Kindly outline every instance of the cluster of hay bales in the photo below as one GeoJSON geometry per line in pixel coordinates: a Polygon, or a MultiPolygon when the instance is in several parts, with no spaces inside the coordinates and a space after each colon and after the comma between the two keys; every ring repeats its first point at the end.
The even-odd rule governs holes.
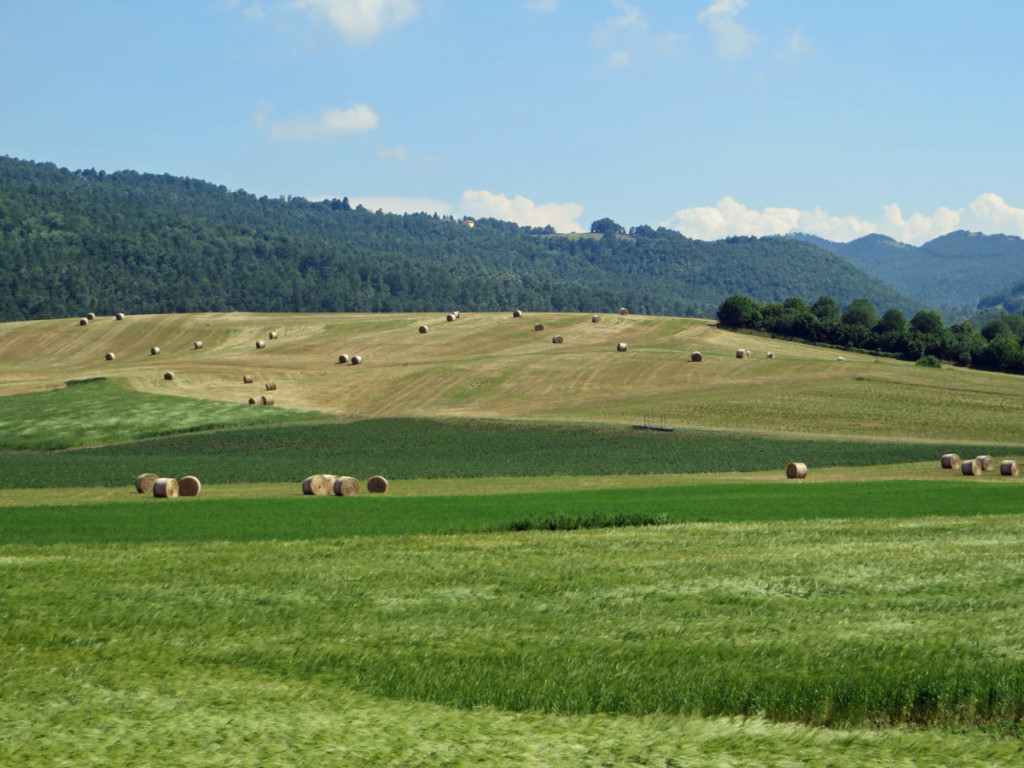
{"type": "Polygon", "coordinates": [[[446,319],[447,322],[453,322],[461,317],[461,312],[456,310],[447,314],[446,319]]]}
{"type": "MultiPolygon", "coordinates": [[[[361,488],[359,480],[353,476],[326,474],[315,474],[306,478],[302,483],[302,490],[304,495],[317,495],[354,496],[358,494],[361,488]]],[[[367,480],[367,490],[371,493],[383,493],[387,491],[388,482],[384,477],[377,475],[367,480]]]]}
{"type": "Polygon", "coordinates": [[[807,477],[807,467],[805,463],[799,462],[792,462],[786,466],[786,475],[788,479],[802,479],[807,477]]]}
{"type": "MultiPolygon", "coordinates": [[[[955,469],[959,468],[964,476],[978,476],[995,468],[995,460],[991,455],[983,454],[971,459],[961,461],[960,457],[954,453],[942,454],[940,462],[942,469],[955,469]]],[[[999,465],[1000,475],[1016,477],[1019,473],[1019,463],[1015,460],[1002,460],[999,465]]]]}
{"type": "Polygon", "coordinates": [[[178,480],[170,477],[161,477],[154,473],[144,473],[136,477],[134,484],[137,491],[144,494],[152,493],[155,498],[175,498],[179,496],[191,497],[198,496],[201,490],[201,482],[197,477],[189,475],[178,480]]]}
{"type": "Polygon", "coordinates": [[[340,354],[338,358],[338,363],[340,364],[361,365],[364,359],[361,355],[356,355],[340,354]]]}

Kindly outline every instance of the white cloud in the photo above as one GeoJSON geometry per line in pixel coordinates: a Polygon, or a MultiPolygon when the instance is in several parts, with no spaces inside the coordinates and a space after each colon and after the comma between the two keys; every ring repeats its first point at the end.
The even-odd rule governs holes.
{"type": "Polygon", "coordinates": [[[812,43],[799,31],[795,31],[786,38],[785,45],[785,51],[788,56],[802,58],[810,55],[813,51],[812,43]]]}
{"type": "Polygon", "coordinates": [[[418,12],[417,0],[296,0],[290,6],[298,9],[311,11],[316,15],[324,17],[334,28],[351,41],[360,42],[368,41],[388,28],[408,22],[415,18],[418,12]]]}
{"type": "Polygon", "coordinates": [[[408,160],[408,152],[406,147],[402,145],[391,147],[378,149],[378,156],[386,160],[397,162],[402,162],[408,160]]]}
{"type": "Polygon", "coordinates": [[[614,51],[610,54],[606,60],[606,67],[609,69],[614,69],[623,68],[629,65],[630,61],[630,51],[628,48],[614,51]]]}
{"type": "Polygon", "coordinates": [[[712,240],[735,235],[763,236],[799,232],[813,234],[838,242],[846,242],[873,233],[884,234],[901,242],[918,245],[957,229],[1024,236],[1024,208],[1014,208],[994,193],[984,193],[962,208],[939,207],[930,215],[915,212],[905,217],[897,204],[884,204],[881,216],[875,221],[832,215],[818,208],[811,210],[767,207],[760,211],[749,209],[726,195],[716,205],[682,209],[660,224],[697,239],[712,240]]]}
{"type": "Polygon", "coordinates": [[[257,126],[266,130],[270,137],[276,141],[287,141],[310,142],[341,135],[371,131],[379,126],[379,117],[371,108],[364,104],[355,105],[345,110],[337,108],[324,110],[316,121],[301,116],[285,121],[270,120],[271,106],[263,102],[254,117],[257,126]]]}
{"type": "Polygon", "coordinates": [[[647,21],[641,9],[637,6],[632,6],[622,0],[612,0],[612,5],[616,8],[621,11],[621,15],[617,17],[609,19],[606,24],[611,28],[634,29],[642,32],[647,30],[647,21]]]}
{"type": "Polygon", "coordinates": [[[526,4],[525,4],[528,9],[541,12],[550,12],[555,10],[558,4],[558,0],[527,0],[526,4]]]}
{"type": "Polygon", "coordinates": [[[511,199],[506,196],[480,190],[470,190],[463,193],[460,209],[462,214],[479,218],[489,217],[512,222],[525,226],[536,226],[541,227],[549,225],[559,232],[575,232],[584,231],[577,219],[583,212],[584,206],[574,203],[555,203],[537,204],[526,198],[518,195],[511,199]]]}
{"type": "Polygon", "coordinates": [[[698,14],[698,20],[708,28],[714,38],[716,51],[721,58],[740,58],[749,54],[758,40],[757,36],[744,28],[735,20],[735,16],[747,5],[746,0],[714,0],[710,6],[698,14]]]}

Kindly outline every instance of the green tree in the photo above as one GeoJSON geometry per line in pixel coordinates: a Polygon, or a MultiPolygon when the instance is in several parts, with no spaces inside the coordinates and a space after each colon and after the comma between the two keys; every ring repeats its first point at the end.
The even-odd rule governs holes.
{"type": "Polygon", "coordinates": [[[591,224],[590,233],[609,235],[626,235],[626,229],[610,218],[606,217],[595,221],[591,224]]]}
{"type": "Polygon", "coordinates": [[[875,309],[871,302],[865,299],[855,299],[850,303],[842,317],[843,323],[849,326],[858,326],[868,329],[873,329],[877,324],[879,320],[875,309]]]}
{"type": "Polygon", "coordinates": [[[733,295],[724,300],[720,306],[717,314],[719,323],[724,326],[738,328],[760,328],[762,320],[762,314],[760,305],[750,298],[744,295],[733,295]]]}

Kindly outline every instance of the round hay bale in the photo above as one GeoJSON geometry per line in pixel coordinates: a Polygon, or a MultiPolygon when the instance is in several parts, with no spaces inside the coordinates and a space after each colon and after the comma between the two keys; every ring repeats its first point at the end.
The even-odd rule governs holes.
{"type": "Polygon", "coordinates": [[[137,476],[134,482],[136,489],[139,493],[147,494],[152,492],[153,485],[159,477],[156,473],[144,473],[137,476]]]}
{"type": "Polygon", "coordinates": [[[92,312],[88,312],[85,316],[87,320],[92,321],[96,319],[96,314],[92,312]]]}
{"type": "Polygon", "coordinates": [[[389,485],[387,479],[378,475],[372,477],[367,481],[366,488],[369,493],[385,493],[387,490],[389,485]]]}
{"type": "Polygon", "coordinates": [[[174,375],[172,371],[168,371],[163,374],[163,379],[167,381],[170,381],[174,379],[174,375]]]}
{"type": "Polygon", "coordinates": [[[980,455],[975,458],[980,463],[982,471],[986,471],[994,469],[995,461],[993,457],[989,455],[980,455]]]}
{"type": "Polygon", "coordinates": [[[786,466],[786,475],[788,479],[802,479],[807,477],[807,467],[805,463],[797,462],[792,462],[786,466]]]}
{"type": "Polygon", "coordinates": [[[107,361],[111,361],[115,360],[116,356],[114,352],[110,352],[106,353],[105,358],[107,361]]]}
{"type": "Polygon", "coordinates": [[[255,345],[256,349],[264,349],[266,346],[266,342],[262,340],[256,340],[255,345]]]}
{"type": "Polygon", "coordinates": [[[698,351],[693,351],[690,356],[691,362],[702,362],[703,358],[702,353],[698,351]]]}
{"type": "Polygon", "coordinates": [[[199,479],[194,476],[185,476],[178,481],[178,488],[180,496],[187,497],[191,497],[198,496],[201,490],[201,483],[199,479]]]}
{"type": "Polygon", "coordinates": [[[523,317],[523,313],[521,310],[517,309],[513,311],[512,316],[514,318],[521,318],[523,317]]]}
{"type": "Polygon", "coordinates": [[[178,481],[174,478],[158,478],[154,483],[152,487],[153,495],[160,498],[176,498],[179,494],[179,486],[178,481]]]}
{"type": "Polygon", "coordinates": [[[454,314],[448,314],[446,317],[446,321],[449,322],[453,322],[456,318],[454,314]]]}
{"type": "Polygon", "coordinates": [[[593,315],[591,319],[592,324],[593,323],[598,323],[601,321],[601,317],[598,315],[593,315]]]}
{"type": "Polygon", "coordinates": [[[622,306],[619,310],[619,314],[622,315],[628,315],[629,313],[628,309],[622,306]]]}
{"type": "Polygon", "coordinates": [[[363,361],[363,357],[359,355],[354,355],[351,359],[351,365],[360,365],[363,361]]]}
{"type": "Polygon", "coordinates": [[[346,354],[340,354],[338,360],[338,364],[348,364],[350,361],[350,356],[346,354]]]}
{"type": "Polygon", "coordinates": [[[358,494],[360,489],[360,483],[356,478],[349,476],[337,476],[333,481],[331,488],[334,495],[339,496],[354,496],[358,494]]]}
{"type": "Polygon", "coordinates": [[[845,357],[843,356],[839,356],[835,359],[840,362],[844,362],[845,361],[845,357]]]}
{"type": "Polygon", "coordinates": [[[774,359],[775,355],[774,352],[767,352],[766,354],[766,358],[769,359],[774,359]]]}
{"type": "Polygon", "coordinates": [[[255,376],[246,374],[247,375],[243,375],[243,383],[245,383],[249,384],[254,383],[254,377],[255,376]]]}
{"type": "Polygon", "coordinates": [[[543,331],[544,327],[543,323],[536,323],[534,326],[534,331],[543,331]]]}
{"type": "Polygon", "coordinates": [[[318,474],[314,474],[304,480],[302,484],[302,490],[305,495],[329,495],[331,492],[331,486],[334,479],[334,475],[318,474]]]}
{"type": "Polygon", "coordinates": [[[962,463],[960,467],[963,475],[968,476],[977,476],[982,474],[983,470],[980,462],[975,459],[970,459],[962,463]]]}
{"type": "Polygon", "coordinates": [[[162,352],[161,351],[160,347],[155,346],[151,348],[150,353],[152,356],[158,355],[162,352]]]}
{"type": "Polygon", "coordinates": [[[424,334],[428,333],[429,329],[430,328],[426,325],[423,325],[419,326],[418,331],[420,334],[424,334]]]}
{"type": "Polygon", "coordinates": [[[749,358],[750,354],[750,351],[745,349],[737,349],[736,352],[736,357],[739,359],[749,358]]]}
{"type": "Polygon", "coordinates": [[[265,391],[277,391],[277,386],[275,381],[272,380],[265,382],[265,391]]]}
{"type": "Polygon", "coordinates": [[[204,345],[202,341],[195,341],[193,347],[196,350],[202,349],[204,345]]]}
{"type": "Polygon", "coordinates": [[[452,313],[456,319],[460,319],[461,317],[461,311],[456,310],[452,313]]]}
{"type": "Polygon", "coordinates": [[[125,316],[126,315],[122,312],[118,312],[115,316],[115,320],[123,320],[125,316]]]}
{"type": "Polygon", "coordinates": [[[946,453],[941,458],[941,466],[945,469],[958,469],[961,465],[961,460],[958,454],[952,453],[946,453]]]}
{"type": "Polygon", "coordinates": [[[274,405],[274,397],[272,396],[263,395],[261,398],[261,404],[265,406],[270,406],[274,405]]]}
{"type": "Polygon", "coordinates": [[[85,317],[84,317],[80,319],[79,324],[81,326],[85,326],[89,325],[89,319],[85,317]]]}
{"type": "Polygon", "coordinates": [[[626,343],[621,342],[617,344],[617,351],[621,352],[625,352],[628,348],[626,343]]]}
{"type": "Polygon", "coordinates": [[[556,344],[560,344],[564,342],[563,336],[557,335],[552,338],[552,343],[556,344]]]}
{"type": "Polygon", "coordinates": [[[1015,460],[1003,460],[1000,465],[1000,474],[1006,476],[1017,476],[1019,473],[1019,463],[1015,460]]]}
{"type": "Polygon", "coordinates": [[[250,397],[248,401],[248,404],[253,405],[257,404],[257,401],[255,397],[250,397]]]}
{"type": "Polygon", "coordinates": [[[275,340],[279,338],[279,333],[276,331],[271,331],[269,334],[269,339],[271,340],[275,340]]]}

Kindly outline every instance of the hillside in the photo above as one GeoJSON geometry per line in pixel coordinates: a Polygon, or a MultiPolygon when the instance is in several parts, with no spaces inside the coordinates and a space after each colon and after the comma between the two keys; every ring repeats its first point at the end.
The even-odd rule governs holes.
{"type": "Polygon", "coordinates": [[[1000,234],[994,235],[957,231],[934,239],[918,247],[902,243],[884,235],[872,234],[847,243],[836,243],[812,235],[796,234],[791,237],[828,250],[921,302],[942,310],[949,320],[970,316],[983,298],[1024,277],[1024,239],[1000,234]]]}
{"type": "Polygon", "coordinates": [[[350,208],[346,200],[311,201],[295,197],[270,199],[191,179],[131,172],[75,171],[5,157],[0,159],[0,320],[35,319],[123,311],[133,314],[201,311],[404,312],[463,310],[496,311],[518,306],[537,311],[609,311],[623,305],[635,312],[679,316],[712,316],[723,299],[738,292],[762,301],[831,296],[842,304],[865,297],[881,311],[893,307],[911,313],[922,306],[826,250],[788,238],[731,238],[713,243],[691,240],[672,230],[635,227],[627,234],[568,236],[491,219],[478,220],[473,228],[429,214],[395,215],[350,208]]]}
{"type": "Polygon", "coordinates": [[[73,379],[103,377],[132,390],[241,404],[265,394],[264,381],[276,381],[276,407],[314,410],[347,420],[384,417],[473,418],[624,425],[648,422],[676,427],[785,436],[1019,444],[1024,408],[1024,377],[953,368],[927,369],[904,362],[846,352],[841,363],[834,350],[725,331],[705,321],[667,317],[606,315],[595,324],[590,315],[538,313],[515,319],[509,313],[465,314],[451,323],[438,314],[223,314],[100,317],[85,327],[67,319],[0,324],[0,395],[43,390],[73,379]],[[338,364],[339,354],[362,355],[362,365],[338,364]],[[280,337],[258,350],[254,343],[274,330],[280,337]],[[751,358],[737,359],[737,348],[751,349],[751,358]],[[702,351],[704,362],[690,362],[694,350],[702,351]],[[163,349],[157,357],[148,353],[153,345],[163,349]],[[106,352],[116,352],[115,361],[105,361],[106,352]]]}

